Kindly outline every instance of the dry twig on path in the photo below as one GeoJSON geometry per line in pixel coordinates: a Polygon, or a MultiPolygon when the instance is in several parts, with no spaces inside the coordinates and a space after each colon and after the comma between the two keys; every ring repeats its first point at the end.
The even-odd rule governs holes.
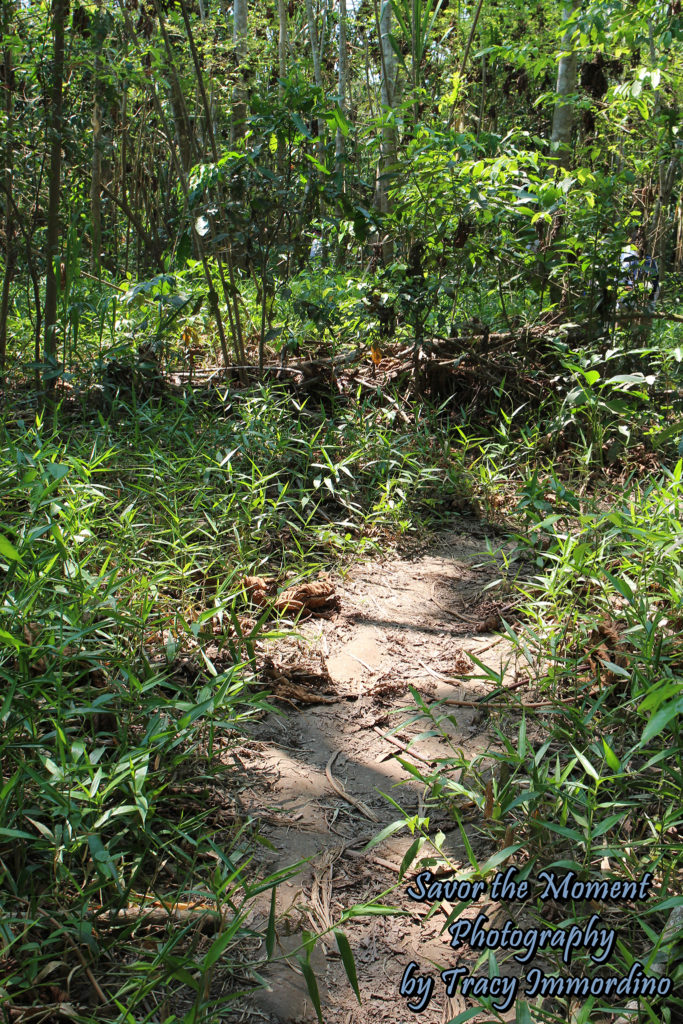
{"type": "Polygon", "coordinates": [[[361,801],[347,793],[343,786],[332,776],[331,768],[334,762],[341,751],[337,750],[331,757],[327,763],[325,773],[328,781],[334,790],[339,796],[357,809],[362,814],[371,821],[378,822],[379,819],[377,815],[361,801]]]}

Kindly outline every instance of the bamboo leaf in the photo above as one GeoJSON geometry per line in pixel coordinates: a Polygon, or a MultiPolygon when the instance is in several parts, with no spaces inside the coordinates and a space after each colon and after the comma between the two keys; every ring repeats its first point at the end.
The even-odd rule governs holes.
{"type": "Polygon", "coordinates": [[[311,1000],[315,1009],[319,1024],[323,1024],[323,1020],[321,1006],[319,991],[315,975],[309,963],[304,959],[300,957],[299,962],[307,987],[311,1000]]]}
{"type": "Polygon", "coordinates": [[[360,1004],[361,1000],[354,958],[349,942],[344,932],[339,929],[335,928],[334,933],[337,943],[338,948],[347,977],[360,1004]]]}

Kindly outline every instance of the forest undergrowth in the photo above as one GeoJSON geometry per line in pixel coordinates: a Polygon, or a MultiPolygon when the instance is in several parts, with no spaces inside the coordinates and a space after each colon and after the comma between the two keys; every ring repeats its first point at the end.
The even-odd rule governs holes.
{"type": "MultiPolygon", "coordinates": [[[[474,423],[456,397],[431,403],[373,372],[370,387],[351,381],[334,396],[305,395],[286,385],[220,383],[158,390],[139,380],[110,390],[106,403],[75,387],[38,413],[27,390],[8,393],[0,443],[0,505],[2,732],[1,737],[2,1005],[12,1021],[46,1019],[188,1022],[222,1020],[254,984],[274,945],[274,908],[266,930],[255,930],[249,910],[258,894],[272,890],[292,872],[255,872],[259,821],[216,806],[210,794],[230,790],[236,766],[230,745],[273,704],[259,680],[265,641],[297,630],[292,613],[253,603],[244,577],[275,576],[278,594],[344,565],[414,543],[461,518],[478,517],[487,531],[509,538],[504,580],[516,601],[499,626],[522,655],[537,702],[510,701],[510,714],[496,718],[497,748],[467,761],[457,752],[431,772],[412,770],[425,786],[427,806],[447,806],[460,826],[476,878],[520,853],[522,876],[549,862],[585,878],[635,879],[651,871],[657,896],[644,907],[622,907],[613,968],[626,973],[635,961],[680,980],[681,967],[667,943],[666,923],[681,907],[683,771],[679,716],[683,708],[682,487],[676,412],[650,400],[655,387],[674,394],[681,354],[672,350],[641,371],[618,373],[575,352],[554,353],[563,389],[548,392],[540,412],[515,405],[505,378],[480,396],[486,412],[474,423]],[[475,827],[493,853],[484,866],[477,858],[456,808],[464,796],[480,810],[475,827]]],[[[396,820],[416,836],[400,872],[446,863],[427,813],[396,820]]],[[[350,984],[356,985],[349,916],[336,924],[338,947],[350,984]]],[[[446,705],[417,701],[413,717],[438,733],[450,714],[446,705]]],[[[674,1020],[681,1003],[669,997],[665,1007],[642,1000],[643,1020],[674,1020]]],[[[316,1005],[311,933],[301,949],[302,969],[316,1005]]],[[[564,921],[582,921],[591,907],[564,908],[564,921]]],[[[601,1001],[592,997],[576,1020],[593,1019],[601,1001]]],[[[481,956],[498,972],[494,951],[481,956]]]]}

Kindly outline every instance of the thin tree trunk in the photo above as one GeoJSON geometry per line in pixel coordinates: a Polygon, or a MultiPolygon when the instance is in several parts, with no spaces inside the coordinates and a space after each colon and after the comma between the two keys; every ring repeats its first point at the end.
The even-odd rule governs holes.
{"type": "MultiPolygon", "coordinates": [[[[216,321],[224,361],[227,366],[229,358],[224,326],[220,311],[217,294],[214,288],[208,260],[204,248],[202,239],[197,233],[193,231],[207,286],[209,304],[216,321]]],[[[173,138],[169,134],[168,141],[172,158],[183,194],[186,208],[189,212],[189,189],[186,175],[173,138]]],[[[164,129],[166,122],[161,104],[153,80],[149,78],[148,85],[153,105],[159,119],[160,126],[164,129]]],[[[137,44],[137,37],[127,9],[123,0],[119,0],[119,5],[122,12],[127,33],[130,39],[137,44]]]]}
{"type": "MultiPolygon", "coordinates": [[[[319,50],[317,29],[313,9],[312,0],[306,0],[306,11],[308,32],[313,61],[314,83],[318,89],[323,90],[323,83],[319,50]]],[[[322,164],[324,161],[324,151],[325,147],[322,123],[318,118],[318,159],[322,164]]]]}
{"type": "Polygon", "coordinates": [[[279,96],[281,100],[284,95],[284,87],[282,83],[286,77],[287,71],[288,37],[287,6],[285,0],[278,0],[278,13],[279,25],[278,48],[278,68],[280,81],[279,90],[279,96]]]}
{"type": "MultiPolygon", "coordinates": [[[[306,13],[308,33],[313,62],[314,82],[317,88],[322,91],[323,86],[317,29],[313,9],[312,0],[306,0],[306,13]]],[[[318,117],[317,122],[317,158],[320,163],[324,164],[325,156],[324,122],[318,117]]],[[[327,249],[324,238],[322,240],[323,247],[322,252],[323,264],[327,257],[327,249]]]]}
{"type": "Polygon", "coordinates": [[[54,390],[57,373],[57,305],[58,283],[55,264],[59,249],[60,233],[59,214],[60,208],[61,182],[62,120],[65,29],[67,0],[52,0],[53,73],[47,122],[50,158],[49,183],[46,238],[46,280],[44,310],[44,356],[46,365],[44,372],[44,383],[48,391],[54,390]]]}
{"type": "MultiPolygon", "coordinates": [[[[281,109],[284,103],[284,81],[287,71],[288,37],[287,12],[286,0],[278,0],[278,20],[279,24],[278,47],[278,96],[281,109]]],[[[278,137],[277,161],[280,174],[284,172],[286,154],[284,138],[278,137]]]]}
{"type": "Polygon", "coordinates": [[[176,136],[180,158],[183,168],[187,173],[190,169],[193,161],[192,156],[191,131],[187,118],[187,114],[180,86],[175,71],[171,70],[169,77],[170,93],[170,101],[174,119],[176,136]]]}
{"type": "Polygon", "coordinates": [[[676,235],[674,251],[674,266],[679,269],[683,266],[683,195],[678,201],[674,217],[674,221],[676,226],[676,235]]]}
{"type": "Polygon", "coordinates": [[[248,25],[248,0],[233,0],[233,17],[234,21],[233,32],[234,49],[238,75],[238,83],[234,91],[233,108],[232,134],[233,140],[243,137],[245,132],[247,111],[247,89],[245,63],[247,51],[248,25]]]}
{"type": "Polygon", "coordinates": [[[479,112],[476,135],[478,141],[484,126],[484,118],[486,97],[487,81],[487,71],[486,54],[482,58],[482,75],[481,92],[479,112]]]}
{"type": "MultiPolygon", "coordinates": [[[[125,200],[126,196],[127,154],[128,119],[127,115],[128,107],[128,85],[124,84],[121,109],[121,137],[120,168],[118,186],[116,193],[117,199],[120,194],[125,200]]],[[[117,207],[114,212],[114,268],[118,268],[119,252],[119,245],[117,207]]]]}
{"type": "Polygon", "coordinates": [[[374,119],[376,115],[373,98],[373,89],[370,82],[370,63],[369,46],[368,33],[366,32],[364,36],[365,79],[368,103],[371,119],[374,119]]]}
{"type": "MultiPolygon", "coordinates": [[[[5,137],[4,170],[6,199],[5,238],[5,263],[0,304],[0,384],[4,384],[4,378],[6,363],[6,345],[10,290],[14,267],[14,236],[13,183],[13,125],[12,116],[13,80],[12,53],[10,47],[5,47],[3,53],[5,104],[6,119],[4,133],[5,137]]],[[[8,12],[6,6],[3,10],[5,23],[8,12]]]]}
{"type": "Polygon", "coordinates": [[[200,161],[203,154],[196,136],[192,130],[185,100],[176,67],[176,59],[172,44],[167,31],[162,7],[159,0],[153,0],[166,52],[169,71],[172,104],[176,129],[183,168],[188,171],[192,163],[192,152],[200,161]]]}
{"type": "MultiPolygon", "coordinates": [[[[551,135],[551,154],[559,166],[569,168],[572,161],[572,131],[574,120],[574,95],[577,89],[577,54],[574,48],[574,25],[572,20],[563,37],[562,43],[564,52],[559,61],[556,89],[556,96],[551,135]]],[[[563,21],[569,21],[580,5],[580,0],[569,0],[565,5],[563,12],[563,21]]]]}
{"type": "Polygon", "coordinates": [[[100,60],[97,54],[94,61],[93,90],[92,126],[93,130],[90,198],[92,243],[91,258],[90,264],[92,273],[98,277],[100,276],[100,268],[102,237],[101,226],[101,188],[102,168],[100,135],[101,131],[100,111],[98,97],[100,60]]]}
{"type": "Polygon", "coordinates": [[[314,76],[314,81],[317,88],[322,89],[323,87],[320,58],[318,46],[318,37],[316,24],[312,4],[312,0],[306,0],[306,11],[309,39],[312,53],[314,76]]]}
{"type": "Polygon", "coordinates": [[[218,161],[218,155],[210,105],[204,82],[201,62],[197,50],[185,0],[181,0],[180,6],[192,57],[197,85],[199,89],[205,116],[206,131],[214,161],[218,161]]]}
{"type": "Polygon", "coordinates": [[[663,265],[667,255],[666,237],[667,233],[665,213],[672,196],[679,166],[679,159],[677,154],[668,160],[660,162],[658,170],[658,191],[648,228],[648,242],[649,254],[659,262],[660,275],[663,270],[663,265]]]}
{"type": "MultiPolygon", "coordinates": [[[[228,247],[228,265],[231,287],[228,288],[224,275],[221,256],[217,254],[217,263],[225,299],[234,333],[235,348],[240,365],[244,365],[245,359],[238,294],[236,290],[231,247],[228,247]],[[231,300],[233,305],[232,314],[230,314],[231,300]]],[[[202,69],[195,43],[190,20],[188,14],[185,0],[180,0],[182,14],[191,51],[197,84],[204,109],[207,134],[209,139],[214,162],[217,163],[219,159],[208,96],[204,85],[202,69]]],[[[260,359],[261,369],[263,360],[261,354],[260,359]]]]}
{"type": "MultiPolygon", "coordinates": [[[[392,28],[392,8],[390,3],[384,3],[379,17],[375,0],[375,18],[380,41],[380,57],[381,61],[380,80],[380,91],[383,119],[380,158],[377,174],[376,204],[381,214],[387,214],[390,210],[390,203],[388,195],[388,183],[392,168],[396,161],[396,136],[395,129],[391,116],[394,104],[394,87],[396,71],[396,55],[390,40],[392,28]]],[[[391,241],[387,237],[382,244],[382,254],[385,261],[391,259],[393,248],[391,241]]]]}
{"type": "MultiPolygon", "coordinates": [[[[347,33],[347,9],[346,0],[339,0],[339,46],[338,63],[339,107],[343,116],[346,111],[346,98],[348,78],[347,33]]],[[[344,136],[339,126],[336,133],[335,156],[335,161],[337,173],[343,176],[345,150],[344,143],[344,136]]]]}
{"type": "Polygon", "coordinates": [[[7,183],[3,182],[7,197],[8,203],[13,212],[14,221],[18,226],[24,239],[25,247],[26,264],[32,284],[35,312],[34,337],[34,379],[36,391],[40,388],[40,371],[39,367],[41,351],[42,325],[42,312],[40,288],[40,281],[33,254],[32,243],[32,230],[33,226],[26,223],[21,211],[17,207],[11,192],[6,189],[7,183]]]}

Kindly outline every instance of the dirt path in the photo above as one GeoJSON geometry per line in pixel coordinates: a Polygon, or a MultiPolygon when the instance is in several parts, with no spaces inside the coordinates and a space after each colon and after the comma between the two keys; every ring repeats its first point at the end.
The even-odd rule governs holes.
{"type": "MultiPolygon", "coordinates": [[[[285,715],[259,723],[255,739],[239,752],[251,778],[251,788],[242,794],[244,809],[263,821],[262,833],[275,848],[265,863],[270,872],[307,859],[298,875],[277,889],[277,956],[299,947],[302,930],[317,931],[337,920],[343,908],[375,899],[397,883],[398,868],[413,839],[405,827],[365,854],[364,844],[401,816],[384,794],[389,794],[408,815],[430,813],[432,835],[440,827],[445,834],[444,850],[456,864],[466,864],[457,825],[444,806],[425,809],[424,786],[395,759],[399,754],[429,774],[431,760],[461,751],[469,758],[490,745],[487,717],[478,708],[451,706],[444,736],[422,736],[406,755],[384,737],[391,731],[403,745],[429,728],[426,722],[396,726],[410,718],[411,686],[425,700],[446,698],[474,702],[495,688],[469,660],[471,653],[500,674],[507,686],[516,679],[509,643],[491,631],[499,620],[493,611],[506,603],[499,590],[483,591],[500,574],[480,532],[442,535],[428,553],[414,559],[358,565],[336,583],[342,610],[330,621],[310,620],[302,628],[305,639],[279,644],[271,655],[279,673],[303,660],[329,673],[327,703],[287,706],[285,715]],[[342,785],[355,804],[339,794],[342,785]]],[[[404,970],[412,960],[432,973],[454,964],[442,913],[423,921],[429,906],[409,899],[405,891],[415,873],[414,868],[385,902],[405,908],[410,916],[356,918],[348,927],[363,1004],[358,1006],[333,940],[318,945],[311,960],[321,992],[325,1024],[401,1022],[416,1019],[398,992],[404,970]]],[[[255,997],[251,1018],[277,1024],[308,1024],[316,1019],[302,975],[283,958],[268,968],[269,989],[255,997]]],[[[419,1019],[426,1024],[446,1021],[466,1007],[460,996],[449,1001],[440,987],[419,1019]]],[[[268,912],[264,904],[259,913],[261,927],[268,912]]]]}

